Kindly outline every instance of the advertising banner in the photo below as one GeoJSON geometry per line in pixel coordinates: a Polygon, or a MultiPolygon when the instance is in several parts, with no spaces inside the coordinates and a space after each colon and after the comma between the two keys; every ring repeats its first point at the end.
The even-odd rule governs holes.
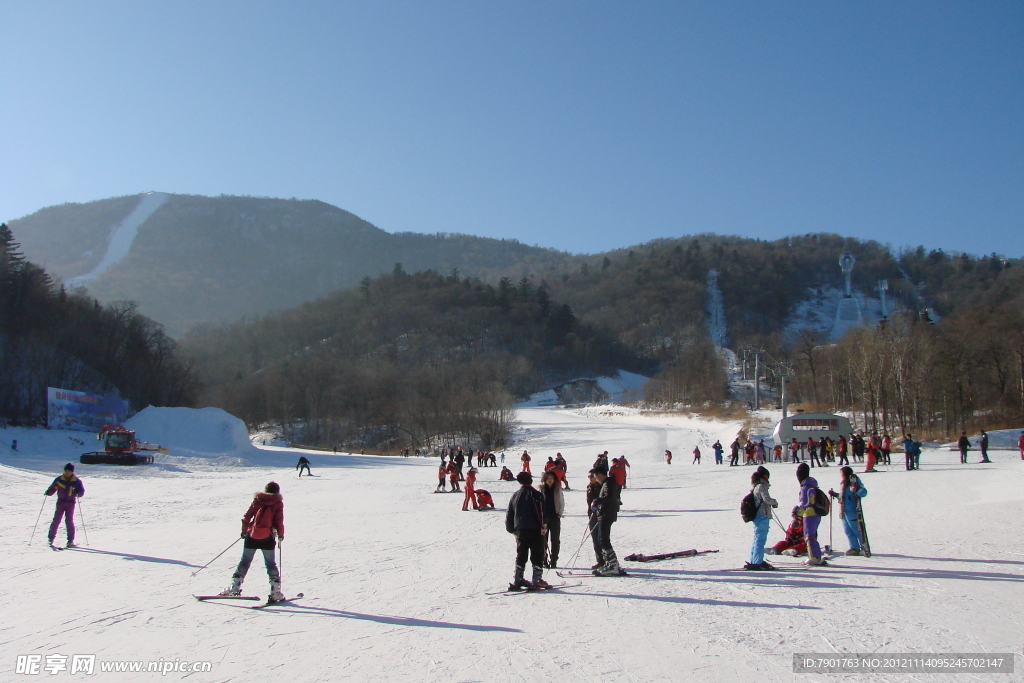
{"type": "Polygon", "coordinates": [[[47,426],[53,428],[79,430],[97,432],[106,424],[121,424],[126,419],[128,411],[128,402],[119,398],[97,396],[83,392],[52,388],[47,388],[48,415],[47,426]]]}

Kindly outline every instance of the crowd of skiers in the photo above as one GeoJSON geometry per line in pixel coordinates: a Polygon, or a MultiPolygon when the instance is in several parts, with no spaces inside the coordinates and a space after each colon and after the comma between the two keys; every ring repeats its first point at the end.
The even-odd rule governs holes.
{"type": "Polygon", "coordinates": [[[753,515],[754,532],[749,561],[744,568],[755,571],[772,570],[776,568],[765,560],[765,554],[808,555],[805,564],[815,566],[828,565],[818,540],[818,530],[821,519],[833,510],[829,498],[836,498],[839,514],[850,546],[845,555],[862,555],[862,544],[866,542],[862,521],[860,499],[867,495],[867,489],[849,465],[840,468],[841,478],[838,491],[830,489],[827,495],[819,488],[817,480],[810,476],[810,465],[802,461],[796,468],[796,476],[799,486],[798,503],[792,510],[792,519],[785,531],[785,538],[770,548],[765,547],[771,520],[774,519],[783,527],[775,513],[779,502],[770,495],[770,471],[762,465],[751,475],[753,515]]]}

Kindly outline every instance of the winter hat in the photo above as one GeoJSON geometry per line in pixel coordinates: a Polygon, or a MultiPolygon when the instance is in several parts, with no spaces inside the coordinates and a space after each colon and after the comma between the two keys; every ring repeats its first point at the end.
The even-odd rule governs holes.
{"type": "Polygon", "coordinates": [[[531,474],[524,471],[519,473],[516,477],[517,482],[521,484],[527,486],[532,484],[533,479],[531,474]]]}
{"type": "Polygon", "coordinates": [[[758,466],[757,471],[765,477],[770,477],[770,473],[769,470],[762,465],[763,466],[758,466]]]}
{"type": "Polygon", "coordinates": [[[794,516],[798,515],[800,508],[799,506],[794,506],[791,514],[794,516]]]}
{"type": "Polygon", "coordinates": [[[810,468],[807,463],[801,462],[798,466],[796,470],[796,474],[798,481],[803,481],[809,477],[810,472],[810,468]]]}
{"type": "Polygon", "coordinates": [[[67,463],[64,467],[65,472],[66,471],[72,471],[72,473],[75,469],[75,467],[73,463],[67,463]]]}

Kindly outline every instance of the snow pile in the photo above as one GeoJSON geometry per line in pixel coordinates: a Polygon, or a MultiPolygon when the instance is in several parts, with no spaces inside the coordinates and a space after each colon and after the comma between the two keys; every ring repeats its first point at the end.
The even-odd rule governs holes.
{"type": "Polygon", "coordinates": [[[209,464],[228,465],[283,464],[285,457],[258,448],[251,443],[247,429],[243,421],[221,409],[212,407],[197,409],[179,407],[171,408],[150,406],[127,421],[126,427],[137,432],[136,439],[167,448],[171,454],[155,454],[155,462],[166,464],[200,464],[196,460],[209,464]]]}

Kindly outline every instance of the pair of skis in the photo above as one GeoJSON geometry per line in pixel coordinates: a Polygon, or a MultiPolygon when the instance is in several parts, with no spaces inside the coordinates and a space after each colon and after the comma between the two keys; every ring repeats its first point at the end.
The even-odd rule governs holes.
{"type": "MultiPolygon", "coordinates": [[[[263,599],[257,596],[233,596],[211,595],[193,595],[200,602],[212,600],[233,600],[258,601],[263,599]]],[[[268,600],[259,605],[251,606],[252,609],[261,609],[271,606],[295,601],[304,597],[304,593],[298,593],[295,597],[274,601],[268,600]]]]}
{"type": "Polygon", "coordinates": [[[503,590],[484,593],[487,595],[513,595],[527,593],[539,593],[553,591],[557,591],[566,588],[576,587],[583,584],[575,583],[562,582],[564,583],[552,584],[542,588],[525,588],[515,589],[510,586],[503,590]]]}
{"type": "Polygon", "coordinates": [[[856,507],[858,518],[858,523],[861,540],[862,550],[864,557],[871,558],[871,553],[867,530],[862,509],[860,496],[856,498],[856,507]]]}
{"type": "Polygon", "coordinates": [[[638,562],[647,562],[658,561],[682,557],[690,557],[699,555],[720,552],[717,550],[710,550],[698,551],[694,548],[689,550],[653,555],[645,555],[641,553],[635,553],[625,557],[625,561],[638,562]]]}

